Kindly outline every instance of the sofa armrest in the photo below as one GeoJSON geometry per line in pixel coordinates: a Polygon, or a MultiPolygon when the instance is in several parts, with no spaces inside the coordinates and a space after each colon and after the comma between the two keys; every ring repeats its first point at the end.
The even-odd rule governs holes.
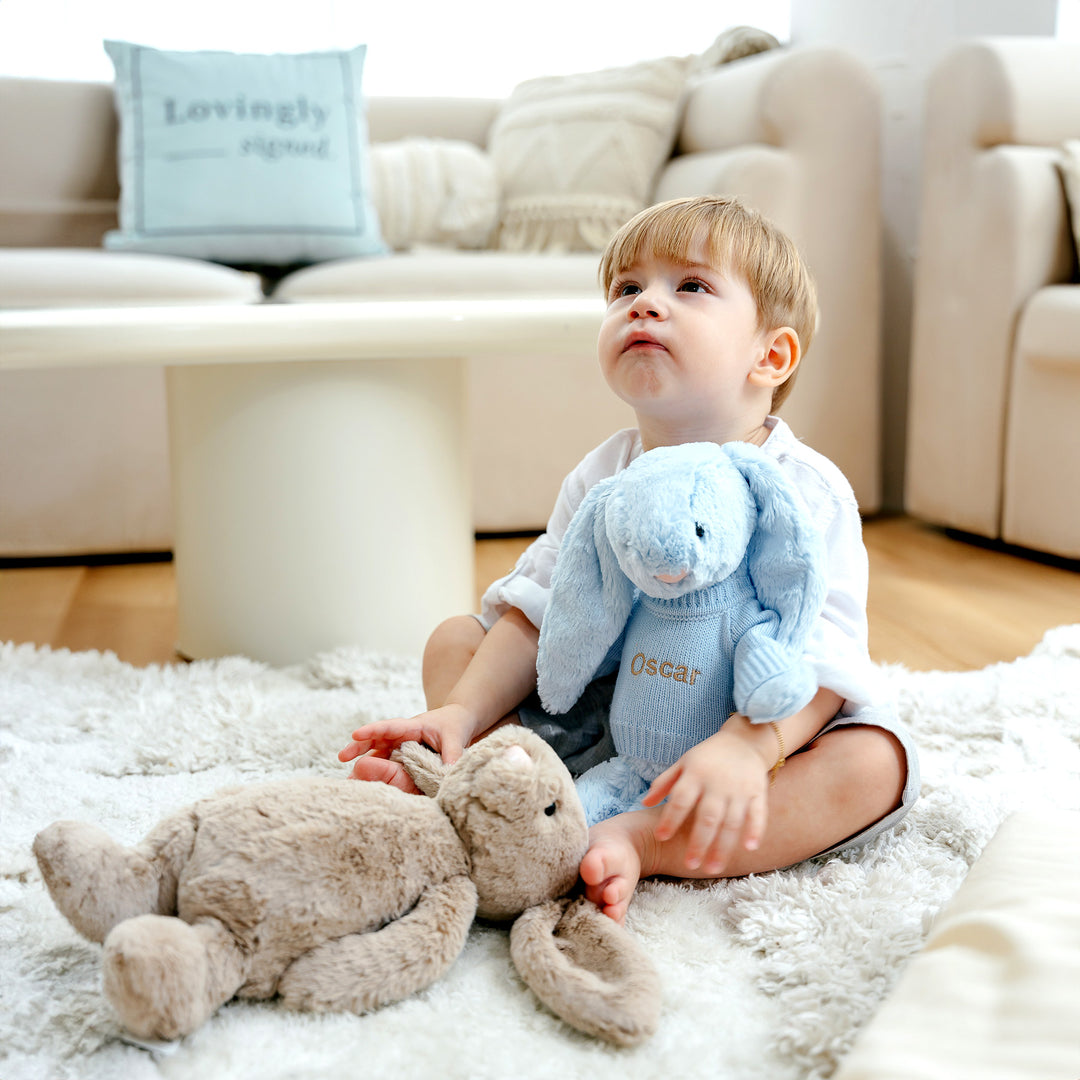
{"type": "Polygon", "coordinates": [[[679,153],[725,149],[754,143],[776,146],[812,146],[848,142],[851,129],[845,126],[846,117],[857,112],[856,130],[860,130],[868,109],[876,127],[878,120],[878,94],[871,72],[851,54],[834,47],[806,47],[762,53],[724,65],[698,81],[688,94],[677,147],[679,153]]]}
{"type": "Polygon", "coordinates": [[[1057,168],[1057,144],[1070,128],[1080,131],[1080,48],[1034,39],[995,39],[960,46],[941,63],[928,84],[919,251],[915,280],[905,505],[909,511],[931,520],[991,537],[999,536],[1006,408],[1017,319],[1027,301],[1041,287],[1071,279],[1075,260],[1066,201],[1057,168]],[[977,357],[977,374],[969,359],[977,357]]]}
{"type": "Polygon", "coordinates": [[[865,513],[880,507],[881,254],[880,237],[880,97],[873,75],[855,56],[832,47],[804,47],[763,53],[727,64],[696,82],[688,94],[676,152],[657,180],[656,199],[705,193],[736,194],[774,220],[796,240],[816,280],[820,311],[818,330],[794,391],[784,406],[784,416],[808,443],[834,461],[847,476],[865,513]]]}
{"type": "Polygon", "coordinates": [[[927,140],[951,139],[970,146],[987,147],[1004,144],[1052,146],[1080,132],[1080,44],[1049,38],[984,38],[958,46],[937,69],[928,90],[941,111],[935,118],[934,131],[927,130],[927,140]]]}

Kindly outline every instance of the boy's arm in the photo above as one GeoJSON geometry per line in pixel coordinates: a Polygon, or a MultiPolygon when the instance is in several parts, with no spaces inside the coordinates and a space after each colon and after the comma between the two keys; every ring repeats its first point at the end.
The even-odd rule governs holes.
{"type": "MultiPolygon", "coordinates": [[[[353,732],[353,740],[338,755],[340,761],[348,762],[371,752],[371,756],[384,759],[404,741],[420,741],[432,747],[448,762],[456,761],[469,743],[512,712],[536,685],[536,663],[539,632],[521,611],[512,608],[499,618],[484,637],[471,661],[442,706],[410,718],[396,718],[365,724],[353,732]]],[[[378,768],[373,770],[358,762],[351,774],[356,778],[374,778],[378,768]]],[[[384,779],[390,780],[398,771],[388,767],[384,779]]]]}
{"type": "Polygon", "coordinates": [[[539,631],[519,609],[511,608],[491,627],[462,676],[449,694],[443,708],[459,709],[469,718],[470,724],[466,740],[451,749],[456,754],[449,758],[443,748],[444,760],[455,761],[465,746],[514,711],[523,700],[537,685],[537,659],[539,631]]]}
{"type": "MultiPolygon", "coordinates": [[[[756,850],[766,829],[769,774],[781,757],[781,745],[771,724],[755,724],[737,713],[728,719],[718,732],[690,750],[655,780],[643,802],[647,806],[655,806],[668,797],[655,831],[657,840],[666,841],[673,837],[687,818],[693,816],[693,823],[686,851],[686,865],[690,869],[704,868],[709,875],[719,875],[740,841],[747,850],[756,850]]],[[[789,756],[812,740],[837,711],[843,700],[831,690],[821,689],[804,709],[777,723],[783,742],[783,756],[789,756]]]]}

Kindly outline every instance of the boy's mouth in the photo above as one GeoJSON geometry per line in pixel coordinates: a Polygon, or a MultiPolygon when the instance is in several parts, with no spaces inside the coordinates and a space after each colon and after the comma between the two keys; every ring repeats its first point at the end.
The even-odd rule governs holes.
{"type": "Polygon", "coordinates": [[[628,351],[636,347],[659,349],[666,350],[666,346],[647,333],[637,332],[630,335],[627,339],[624,346],[624,351],[628,351]]]}

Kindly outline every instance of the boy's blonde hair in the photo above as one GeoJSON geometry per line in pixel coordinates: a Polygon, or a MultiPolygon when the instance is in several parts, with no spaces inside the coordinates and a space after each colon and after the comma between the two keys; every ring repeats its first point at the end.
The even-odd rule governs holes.
{"type": "MultiPolygon", "coordinates": [[[[673,200],[648,207],[622,226],[610,240],[600,262],[600,278],[606,297],[615,278],[644,257],[650,256],[676,261],[685,260],[696,243],[703,238],[707,260],[721,272],[741,278],[749,288],[757,305],[759,330],[790,326],[798,334],[803,356],[808,349],[816,324],[818,310],[815,284],[793,241],[769,219],[730,196],[698,196],[673,200]]],[[[772,411],[776,411],[789,394],[794,381],[794,373],[773,392],[772,411]]]]}

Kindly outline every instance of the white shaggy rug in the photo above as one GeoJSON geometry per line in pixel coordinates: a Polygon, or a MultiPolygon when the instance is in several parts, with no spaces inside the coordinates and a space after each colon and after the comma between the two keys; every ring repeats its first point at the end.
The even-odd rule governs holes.
{"type": "Polygon", "coordinates": [[[439,1076],[472,1080],[678,1077],[784,1080],[829,1077],[1003,817],[1016,808],[1080,807],[1080,624],[1051,631],[1030,657],[969,674],[919,673],[886,669],[921,748],[925,794],[900,828],[859,853],[809,862],[787,871],[696,888],[654,881],[640,886],[628,922],[658,964],[664,989],[662,1021],[654,1039],[634,1050],[617,1050],[575,1033],[539,1006],[512,970],[504,931],[475,927],[456,967],[429,991],[372,1015],[300,1015],[269,1003],[231,1003],[195,1034],[161,1054],[126,1044],[99,989],[100,947],[82,941],[51,906],[29,849],[35,831],[59,817],[95,820],[125,842],[134,842],[163,814],[229,783],[305,773],[340,775],[335,753],[360,717],[410,714],[422,707],[414,662],[345,649],[283,671],[237,658],[178,667],[135,669],[112,656],[0,645],[0,1074],[5,1080],[286,1078],[439,1076]]]}

